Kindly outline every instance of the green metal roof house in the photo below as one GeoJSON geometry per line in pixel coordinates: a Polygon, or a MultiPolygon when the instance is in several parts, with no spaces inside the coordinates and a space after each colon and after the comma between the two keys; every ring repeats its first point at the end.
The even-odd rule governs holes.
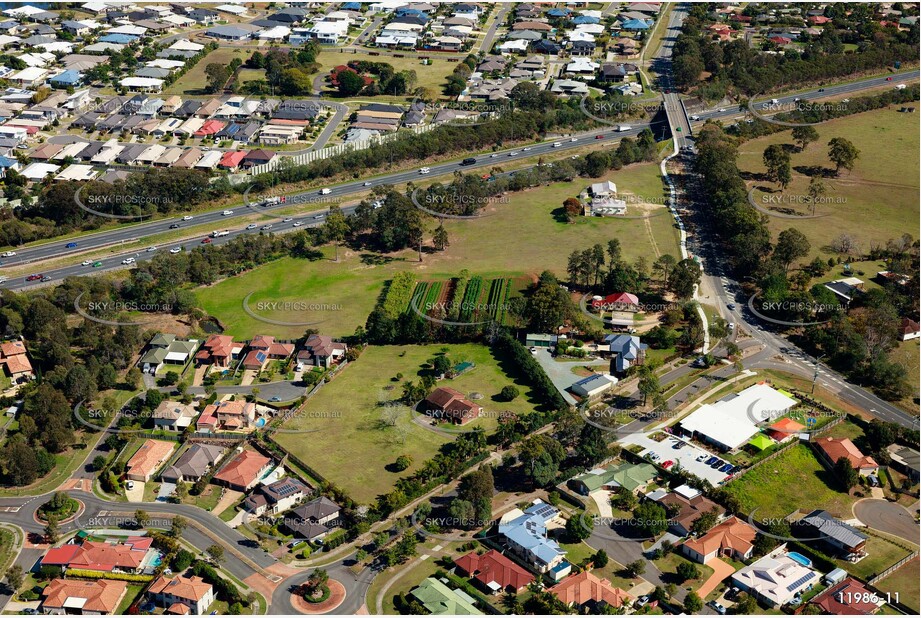
{"type": "Polygon", "coordinates": [[[483,615],[473,604],[473,599],[461,590],[452,590],[440,580],[430,577],[409,593],[414,597],[433,615],[483,615]]]}
{"type": "Polygon", "coordinates": [[[601,489],[611,489],[622,487],[633,492],[649,483],[657,474],[657,469],[652,465],[647,463],[637,464],[624,463],[617,466],[592,470],[572,479],[569,484],[573,489],[583,495],[587,495],[592,492],[601,489]]]}

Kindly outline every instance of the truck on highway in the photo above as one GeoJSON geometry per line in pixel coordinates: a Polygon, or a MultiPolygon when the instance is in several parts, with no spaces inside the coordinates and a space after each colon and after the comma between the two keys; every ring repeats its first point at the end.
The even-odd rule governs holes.
{"type": "Polygon", "coordinates": [[[895,88],[895,89],[902,90],[906,89],[906,84],[898,84],[895,88]]]}
{"type": "Polygon", "coordinates": [[[617,129],[618,132],[622,132],[631,130],[631,127],[627,125],[619,125],[618,124],[617,129]]]}
{"type": "Polygon", "coordinates": [[[261,201],[261,206],[267,206],[279,204],[281,200],[278,196],[273,196],[265,198],[261,201]]]}
{"type": "Polygon", "coordinates": [[[229,235],[229,231],[227,230],[221,230],[219,231],[213,231],[211,235],[212,238],[216,238],[225,236],[229,235]]]}

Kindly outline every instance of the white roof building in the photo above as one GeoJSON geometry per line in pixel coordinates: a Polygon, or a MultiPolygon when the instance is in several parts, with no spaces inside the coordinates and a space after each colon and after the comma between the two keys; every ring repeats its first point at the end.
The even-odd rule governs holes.
{"type": "Polygon", "coordinates": [[[55,176],[55,180],[74,181],[88,181],[93,179],[100,174],[91,165],[82,164],[72,164],[55,176]]]}
{"type": "Polygon", "coordinates": [[[92,163],[101,164],[109,164],[127,147],[120,144],[117,140],[113,138],[105,142],[104,146],[91,160],[92,163]]]}
{"type": "Polygon", "coordinates": [[[712,404],[705,404],[679,422],[683,430],[694,433],[706,440],[726,450],[734,450],[746,442],[759,431],[758,423],[778,418],[782,416],[797,404],[796,400],[765,384],[756,384],[737,394],[732,395],[712,404]]]}
{"type": "Polygon", "coordinates": [[[47,175],[57,173],[61,168],[61,166],[52,164],[35,162],[29,165],[19,173],[32,181],[39,181],[44,179],[47,175]]]}
{"type": "Polygon", "coordinates": [[[48,76],[49,72],[46,70],[39,67],[29,67],[7,77],[8,80],[18,82],[21,84],[26,85],[36,84],[42,81],[48,76]]]}
{"type": "Polygon", "coordinates": [[[25,17],[45,12],[45,10],[29,5],[22,6],[19,6],[3,11],[4,14],[16,17],[24,16],[25,17]]]}
{"type": "Polygon", "coordinates": [[[242,6],[238,5],[230,4],[221,4],[223,5],[216,6],[215,10],[224,12],[229,13],[235,15],[242,15],[246,13],[246,8],[242,6]]]}
{"type": "Polygon", "coordinates": [[[181,61],[165,59],[156,59],[146,63],[146,67],[161,68],[171,70],[179,69],[185,66],[185,63],[181,61]]]}
{"type": "Polygon", "coordinates": [[[135,77],[127,77],[120,80],[119,84],[124,87],[130,89],[158,92],[161,90],[165,80],[155,78],[135,77]]]}
{"type": "Polygon", "coordinates": [[[142,36],[147,32],[147,28],[135,25],[123,25],[111,28],[105,33],[110,34],[122,34],[132,36],[142,36]]]}
{"type": "Polygon", "coordinates": [[[145,150],[133,161],[138,164],[152,164],[160,158],[165,152],[167,148],[166,146],[159,144],[153,144],[145,150]]]}
{"type": "Polygon", "coordinates": [[[219,151],[210,151],[205,153],[203,157],[194,165],[195,168],[202,169],[214,169],[223,157],[223,153],[219,151]]]}
{"type": "Polygon", "coordinates": [[[55,61],[56,57],[52,53],[46,52],[35,53],[37,52],[32,52],[19,55],[18,58],[30,67],[42,67],[55,61]]]}
{"type": "Polygon", "coordinates": [[[784,553],[784,545],[776,551],[739,570],[730,578],[733,584],[773,607],[779,607],[791,601],[795,596],[818,582],[818,573],[798,562],[784,553]]]}
{"type": "Polygon", "coordinates": [[[257,38],[261,39],[281,41],[286,37],[291,34],[291,29],[285,26],[276,26],[256,33],[257,38]]]}
{"type": "Polygon", "coordinates": [[[62,161],[69,157],[77,157],[79,153],[89,146],[89,142],[76,142],[66,145],[64,148],[51,158],[51,160],[58,161],[62,161]]]}
{"type": "Polygon", "coordinates": [[[196,52],[200,51],[204,49],[204,45],[188,41],[189,40],[181,39],[173,43],[168,49],[180,51],[192,51],[196,52]]]}

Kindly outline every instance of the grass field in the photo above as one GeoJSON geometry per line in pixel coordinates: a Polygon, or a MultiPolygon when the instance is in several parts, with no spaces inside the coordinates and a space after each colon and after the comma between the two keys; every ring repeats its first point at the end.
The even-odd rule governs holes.
{"type": "MultiPolygon", "coordinates": [[[[320,74],[327,73],[336,66],[346,64],[352,61],[384,62],[393,66],[395,72],[407,70],[415,71],[417,78],[416,87],[423,87],[431,90],[433,95],[440,96],[446,79],[453,71],[458,63],[452,63],[433,54],[429,65],[423,65],[421,60],[417,57],[396,58],[392,55],[380,56],[372,56],[366,53],[353,54],[340,52],[332,49],[325,49],[318,55],[317,62],[321,65],[320,74]]],[[[393,97],[372,97],[376,101],[380,99],[393,97]]],[[[397,97],[410,101],[411,97],[397,97]]]]}
{"type": "Polygon", "coordinates": [[[205,88],[207,81],[205,70],[208,65],[214,63],[228,65],[235,57],[245,62],[252,54],[253,50],[222,47],[212,52],[200,61],[186,73],[163,91],[166,94],[206,95],[205,88]]]}
{"type": "MultiPolygon", "coordinates": [[[[833,137],[845,137],[855,144],[861,153],[853,171],[842,170],[841,176],[822,179],[831,203],[816,206],[816,214],[830,213],[824,217],[804,220],[769,217],[769,227],[774,235],[789,227],[795,227],[808,236],[812,246],[807,262],[817,255],[827,258],[831,253],[824,249],[836,237],[845,231],[858,241],[862,251],[868,251],[873,244],[884,245],[888,239],[900,237],[905,232],[916,234],[919,224],[917,197],[919,189],[919,124],[917,115],[900,113],[891,108],[859,114],[815,126],[820,137],[803,152],[792,152],[793,180],[784,192],[785,196],[806,195],[810,178],[797,171],[799,167],[820,166],[833,172],[833,165],[827,157],[827,143],[833,137]]],[[[768,144],[793,144],[789,130],[747,142],[740,147],[739,167],[745,172],[762,173],[766,170],[761,157],[768,144]]],[[[782,207],[790,207],[802,214],[809,214],[807,206],[785,203],[782,207]]],[[[752,185],[772,190],[778,189],[774,183],[758,181],[752,185]]],[[[756,202],[761,200],[761,193],[756,192],[756,202]]]]}
{"type": "MultiPolygon", "coordinates": [[[[314,433],[279,433],[274,436],[279,443],[331,481],[344,489],[357,501],[366,503],[389,490],[397,479],[410,473],[434,455],[452,437],[421,426],[429,420],[413,421],[420,417],[401,405],[394,425],[378,402],[398,399],[402,395],[401,383],[406,380],[416,381],[422,364],[440,352],[443,346],[370,347],[353,363],[309,400],[302,414],[289,421],[283,428],[318,432],[314,433]],[[403,472],[390,471],[385,468],[401,454],[411,455],[414,464],[403,472]],[[401,381],[392,380],[398,372],[403,374],[401,381]]],[[[471,361],[477,365],[474,369],[454,379],[439,382],[439,386],[448,386],[466,394],[477,392],[485,396],[479,402],[484,408],[486,417],[469,422],[464,429],[480,426],[490,429],[496,426],[496,413],[509,410],[523,415],[533,410],[526,387],[520,383],[516,384],[522,394],[512,402],[495,402],[492,398],[505,386],[516,382],[503,372],[502,361],[493,357],[490,348],[474,344],[448,346],[447,356],[454,362],[471,361]]]]}
{"type": "MultiPolygon", "coordinates": [[[[909,551],[883,538],[870,535],[866,545],[866,550],[869,555],[858,563],[852,564],[843,560],[835,560],[836,565],[863,579],[868,579],[883,571],[908,555],[909,551]]],[[[902,568],[909,569],[910,564],[902,568]]]]}
{"type": "Polygon", "coordinates": [[[853,517],[851,508],[855,499],[838,490],[837,480],[822,466],[808,446],[800,444],[791,448],[775,459],[757,468],[725,486],[728,491],[740,499],[743,511],[750,513],[757,508],[754,518],[783,517],[798,509],[806,512],[818,508],[826,510],[834,516],[847,520],[853,517]],[[797,488],[794,493],[790,488],[797,488]]]}
{"type": "MultiPolygon", "coordinates": [[[[287,338],[300,336],[306,328],[271,325],[244,313],[241,299],[254,290],[249,306],[256,313],[285,323],[323,321],[315,327],[332,336],[352,335],[372,310],[386,280],[399,271],[414,270],[421,280],[449,279],[463,269],[485,278],[534,275],[548,269],[565,278],[568,253],[600,243],[605,246],[610,238],[619,238],[626,259],[633,260],[643,255],[651,263],[660,252],[679,256],[677,231],[668,213],[645,219],[582,218],[573,225],[557,221],[554,214],[566,198],[576,195],[590,182],[586,179],[575,183],[560,183],[508,195],[508,202],[485,207],[490,216],[470,221],[446,221],[450,244],[446,251],[426,254],[421,264],[415,251],[409,250],[379,258],[375,255],[340,249],[340,262],[332,260],[332,249],[326,249],[327,259],[312,262],[287,258],[196,291],[200,305],[224,324],[229,335],[246,338],[262,333],[287,338]],[[316,311],[273,312],[271,316],[257,311],[258,303],[297,301],[326,306],[316,311]]],[[[656,200],[662,196],[658,166],[650,163],[632,166],[603,177],[617,183],[619,191],[656,200]]],[[[436,224],[431,220],[426,238],[430,239],[436,224]]]]}
{"type": "Polygon", "coordinates": [[[898,593],[898,600],[917,612],[921,609],[921,576],[919,576],[919,560],[915,559],[875,585],[882,591],[891,593],[893,602],[895,600],[898,593]]]}

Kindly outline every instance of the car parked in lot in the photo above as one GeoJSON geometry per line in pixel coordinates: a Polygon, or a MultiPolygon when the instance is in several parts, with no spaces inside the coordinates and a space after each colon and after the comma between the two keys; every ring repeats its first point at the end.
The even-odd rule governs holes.
{"type": "Polygon", "coordinates": [[[727,463],[725,464],[719,468],[719,471],[722,472],[729,474],[731,473],[734,467],[732,464],[727,463]]]}
{"type": "Polygon", "coordinates": [[[697,463],[698,462],[703,462],[707,460],[710,456],[706,453],[704,453],[700,455],[696,458],[697,463]]]}
{"type": "Polygon", "coordinates": [[[718,458],[717,458],[715,462],[711,464],[711,468],[718,470],[720,468],[726,463],[724,462],[718,458]]]}
{"type": "Polygon", "coordinates": [[[714,463],[718,461],[720,461],[718,457],[711,456],[705,461],[706,465],[710,466],[714,463]]]}
{"type": "Polygon", "coordinates": [[[714,600],[710,600],[706,605],[710,607],[720,615],[726,615],[726,608],[722,605],[714,600]]]}
{"type": "Polygon", "coordinates": [[[668,469],[673,466],[675,462],[672,460],[667,460],[661,464],[663,468],[667,470],[668,469]]]}

